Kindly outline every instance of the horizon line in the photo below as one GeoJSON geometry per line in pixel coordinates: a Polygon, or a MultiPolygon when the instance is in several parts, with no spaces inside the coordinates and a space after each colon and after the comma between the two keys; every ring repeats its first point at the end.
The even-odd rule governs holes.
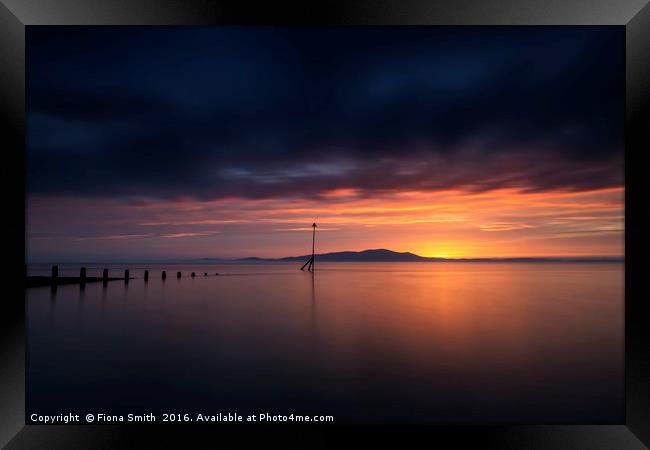
{"type": "MultiPolygon", "coordinates": [[[[625,255],[554,255],[542,256],[538,255],[520,256],[482,256],[478,257],[464,256],[451,257],[435,256],[424,256],[408,251],[398,251],[382,248],[354,250],[344,250],[318,253],[314,256],[321,256],[342,253],[361,253],[371,251],[386,251],[397,254],[406,254],[425,259],[442,262],[447,261],[451,262],[490,261],[527,260],[532,262],[537,261],[556,261],[569,260],[574,261],[625,260],[625,255]]],[[[297,255],[273,257],[248,256],[238,257],[221,257],[217,256],[197,257],[186,257],[154,258],[104,259],[86,260],[74,259],[58,260],[37,258],[33,261],[26,260],[26,264],[42,264],[107,263],[111,264],[120,263],[182,263],[206,261],[233,262],[242,262],[248,260],[259,260],[263,262],[280,262],[287,259],[309,257],[311,255],[297,255]]]]}

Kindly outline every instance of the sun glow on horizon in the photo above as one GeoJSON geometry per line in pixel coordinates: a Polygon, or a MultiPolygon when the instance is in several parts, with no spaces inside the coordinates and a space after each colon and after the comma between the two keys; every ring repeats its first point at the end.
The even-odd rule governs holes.
{"type": "Polygon", "coordinates": [[[374,248],[384,248],[400,252],[410,252],[427,257],[456,258],[573,256],[623,256],[624,187],[613,188],[578,192],[528,192],[510,188],[479,193],[456,191],[418,192],[397,192],[371,196],[355,191],[345,190],[330,198],[238,199],[230,198],[205,201],[192,199],[168,200],[147,199],[145,208],[142,199],[135,203],[126,201],[68,198],[50,199],[31,196],[28,202],[28,236],[29,254],[55,254],[69,252],[84,258],[89,249],[101,255],[167,257],[237,257],[256,256],[273,258],[306,254],[311,242],[311,222],[318,222],[316,252],[359,251],[374,248]]]}

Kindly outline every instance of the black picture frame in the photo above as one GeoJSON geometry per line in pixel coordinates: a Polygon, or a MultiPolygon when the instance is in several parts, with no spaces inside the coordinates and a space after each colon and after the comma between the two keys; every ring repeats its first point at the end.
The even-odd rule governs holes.
{"type": "Polygon", "coordinates": [[[233,436],[242,442],[257,438],[267,445],[273,438],[282,439],[282,446],[295,445],[306,446],[385,443],[403,444],[405,439],[423,439],[432,444],[453,444],[454,448],[605,448],[610,449],[645,448],[650,445],[650,355],[647,328],[649,306],[642,284],[650,265],[646,256],[648,220],[644,213],[643,178],[643,154],[650,149],[650,9],[646,0],[552,1],[447,0],[441,1],[405,0],[356,0],[333,2],[305,2],[293,5],[271,2],[190,0],[0,0],[0,100],[1,122],[7,129],[1,136],[3,161],[0,165],[5,211],[2,221],[4,244],[2,276],[6,278],[2,299],[0,351],[0,444],[10,449],[31,448],[140,448],[152,446],[189,448],[200,439],[216,445],[233,436]],[[579,426],[556,425],[486,426],[348,427],[332,425],[324,427],[279,425],[244,428],[240,426],[92,426],[88,425],[66,426],[25,425],[25,308],[23,284],[25,261],[25,27],[32,25],[227,25],[624,25],[626,33],[625,259],[625,320],[626,416],[624,424],[579,426]]]}

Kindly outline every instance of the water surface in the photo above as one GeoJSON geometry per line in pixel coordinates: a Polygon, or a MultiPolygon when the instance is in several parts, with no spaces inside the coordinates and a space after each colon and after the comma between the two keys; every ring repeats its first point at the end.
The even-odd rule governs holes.
{"type": "MultiPolygon", "coordinates": [[[[107,413],[220,412],[291,414],[332,414],[336,422],[483,423],[622,423],[624,416],[623,264],[481,263],[318,263],[314,276],[297,270],[296,264],[184,265],[121,265],[111,268],[111,276],[128,267],[134,280],[93,284],[27,289],[27,413],[103,412],[107,413]],[[151,272],[148,284],[140,278],[145,267],[151,272]],[[165,268],[168,280],[159,278],[165,268]]],[[[77,275],[79,265],[61,266],[61,275],[77,275]]],[[[100,275],[103,266],[89,266],[88,276],[100,275]]],[[[43,274],[47,266],[30,266],[30,273],[43,274]]]]}

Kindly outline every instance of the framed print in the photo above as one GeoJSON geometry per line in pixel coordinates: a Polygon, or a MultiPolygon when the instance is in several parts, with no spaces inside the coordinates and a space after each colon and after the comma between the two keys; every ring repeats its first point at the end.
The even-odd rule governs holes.
{"type": "Polygon", "coordinates": [[[470,448],[644,448],[648,443],[648,309],[640,283],[647,268],[642,154],[647,147],[650,9],[643,1],[557,4],[478,2],[345,2],[293,7],[220,2],[4,1],[0,8],[5,165],[7,287],[3,331],[2,444],[10,448],[58,448],[189,447],[226,438],[251,439],[329,443],[403,442],[410,437],[470,448]]]}

